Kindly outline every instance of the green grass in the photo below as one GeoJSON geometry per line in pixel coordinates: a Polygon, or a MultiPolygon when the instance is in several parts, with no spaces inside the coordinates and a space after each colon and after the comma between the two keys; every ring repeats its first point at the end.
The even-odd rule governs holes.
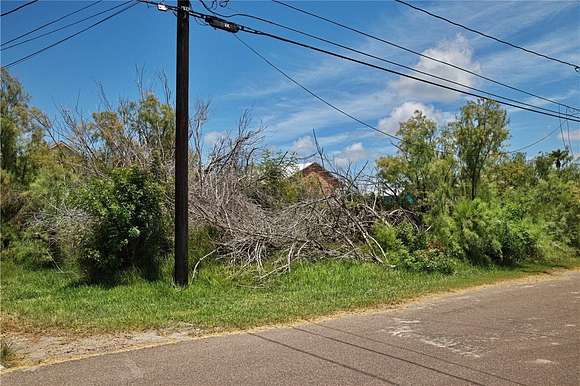
{"type": "Polygon", "coordinates": [[[210,265],[201,270],[195,282],[185,289],[172,287],[170,280],[151,282],[136,280],[129,284],[110,287],[79,284],[73,276],[53,270],[29,270],[8,261],[1,264],[2,318],[4,329],[21,329],[33,331],[56,329],[68,331],[89,332],[119,331],[173,326],[182,323],[188,323],[205,330],[233,330],[269,324],[289,322],[329,314],[343,310],[351,310],[381,305],[392,305],[421,295],[489,283],[538,273],[555,268],[568,268],[580,265],[579,258],[568,257],[555,262],[528,264],[513,268],[483,268],[461,264],[454,275],[415,273],[393,270],[375,264],[341,261],[296,264],[291,273],[271,279],[263,288],[252,288],[239,283],[252,284],[249,280],[229,279],[233,272],[230,268],[219,265],[210,265]]]}

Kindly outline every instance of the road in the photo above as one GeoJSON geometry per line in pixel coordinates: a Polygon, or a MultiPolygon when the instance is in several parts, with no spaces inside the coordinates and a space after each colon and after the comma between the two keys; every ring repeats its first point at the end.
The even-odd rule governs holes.
{"type": "Polygon", "coordinates": [[[288,327],[211,337],[156,347],[100,356],[10,372],[0,377],[1,385],[119,385],[134,384],[180,385],[463,385],[580,385],[580,272],[567,272],[546,280],[520,282],[476,289],[417,302],[401,309],[347,316],[331,320],[288,327]]]}

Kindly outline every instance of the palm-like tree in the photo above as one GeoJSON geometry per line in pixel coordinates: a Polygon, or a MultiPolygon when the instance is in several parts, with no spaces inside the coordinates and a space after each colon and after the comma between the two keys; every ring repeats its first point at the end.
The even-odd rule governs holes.
{"type": "Polygon", "coordinates": [[[568,160],[569,156],[569,154],[568,150],[564,149],[564,150],[560,149],[556,149],[550,153],[550,155],[554,160],[555,165],[558,171],[561,167],[564,161],[568,160]]]}

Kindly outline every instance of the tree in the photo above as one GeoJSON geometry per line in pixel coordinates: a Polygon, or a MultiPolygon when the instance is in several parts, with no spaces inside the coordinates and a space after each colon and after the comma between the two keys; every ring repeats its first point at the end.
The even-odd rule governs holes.
{"type": "Polygon", "coordinates": [[[48,126],[48,118],[37,109],[29,106],[29,97],[20,83],[7,72],[3,67],[0,71],[0,124],[1,128],[0,135],[0,159],[2,169],[11,174],[17,183],[26,184],[31,180],[32,176],[40,165],[41,158],[38,153],[46,153],[47,147],[44,137],[44,126],[48,126]]]}
{"type": "Polygon", "coordinates": [[[456,121],[451,124],[451,133],[455,143],[457,155],[460,163],[462,177],[470,189],[470,196],[473,200],[477,195],[482,172],[487,163],[493,158],[498,156],[504,142],[508,137],[508,120],[506,111],[495,101],[484,99],[480,99],[475,102],[471,101],[462,107],[456,121]]]}
{"type": "Polygon", "coordinates": [[[144,92],[138,101],[126,100],[122,101],[115,107],[105,104],[106,110],[92,113],[91,119],[86,119],[78,112],[73,112],[66,110],[60,110],[63,120],[67,127],[67,146],[72,149],[80,160],[74,162],[82,168],[81,172],[90,175],[106,175],[111,170],[118,167],[137,167],[142,170],[151,170],[164,182],[170,181],[173,177],[173,158],[175,130],[173,109],[170,105],[163,103],[152,93],[144,92]]]}
{"type": "Polygon", "coordinates": [[[493,165],[489,172],[497,190],[501,193],[511,190],[521,188],[527,188],[537,182],[537,176],[535,171],[533,162],[529,162],[527,161],[524,153],[519,152],[508,156],[502,157],[500,161],[493,165]]]}
{"type": "Polygon", "coordinates": [[[398,155],[382,157],[378,160],[379,176],[385,184],[387,189],[392,191],[393,195],[397,196],[403,192],[412,194],[420,209],[427,209],[432,206],[434,197],[446,194],[447,189],[440,189],[441,182],[450,183],[448,178],[452,173],[451,160],[439,154],[436,148],[440,143],[440,139],[437,135],[437,129],[436,122],[428,118],[420,111],[415,111],[414,115],[408,120],[400,124],[400,128],[397,133],[401,138],[399,145],[399,151],[398,155]]]}
{"type": "Polygon", "coordinates": [[[561,167],[566,163],[570,161],[572,158],[569,153],[568,150],[556,149],[549,153],[549,156],[552,158],[557,170],[560,171],[561,167]]]}

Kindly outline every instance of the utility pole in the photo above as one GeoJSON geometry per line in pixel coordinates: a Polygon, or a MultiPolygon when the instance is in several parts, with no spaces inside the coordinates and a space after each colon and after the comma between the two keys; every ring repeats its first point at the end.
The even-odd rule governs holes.
{"type": "Polygon", "coordinates": [[[184,286],[188,284],[188,159],[188,109],[189,65],[189,0],[178,0],[176,47],[176,125],[175,148],[175,228],[174,255],[175,259],[174,272],[174,280],[177,285],[184,286]]]}

